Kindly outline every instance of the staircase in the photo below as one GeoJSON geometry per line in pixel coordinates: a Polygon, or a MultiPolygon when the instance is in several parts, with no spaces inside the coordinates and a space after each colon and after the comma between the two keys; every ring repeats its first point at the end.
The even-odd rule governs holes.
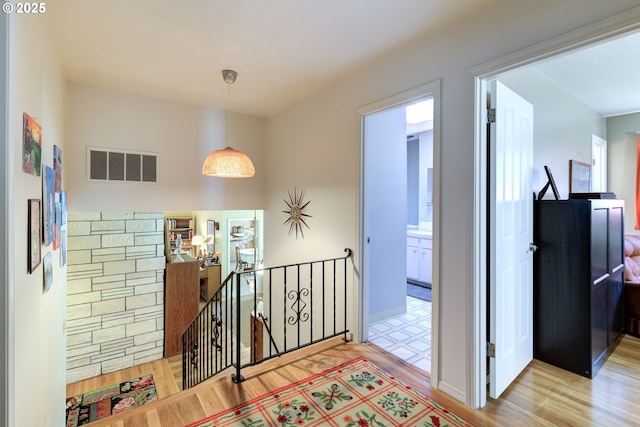
{"type": "Polygon", "coordinates": [[[214,293],[182,335],[182,387],[186,390],[224,371],[233,371],[233,381],[237,383],[244,380],[241,374],[241,369],[343,334],[344,340],[348,340],[347,317],[348,284],[353,271],[352,250],[347,248],[345,256],[317,261],[260,269],[232,272],[224,281],[218,291],[214,293]]]}

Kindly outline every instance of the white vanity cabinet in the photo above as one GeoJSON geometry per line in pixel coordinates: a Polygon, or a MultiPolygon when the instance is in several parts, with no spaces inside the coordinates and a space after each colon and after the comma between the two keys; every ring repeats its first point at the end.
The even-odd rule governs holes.
{"type": "Polygon", "coordinates": [[[414,232],[407,235],[407,279],[411,281],[431,284],[432,280],[432,240],[431,236],[426,234],[422,235],[414,232]]]}
{"type": "Polygon", "coordinates": [[[419,251],[419,238],[411,237],[407,237],[407,279],[412,280],[419,280],[419,258],[420,260],[419,251]]]}

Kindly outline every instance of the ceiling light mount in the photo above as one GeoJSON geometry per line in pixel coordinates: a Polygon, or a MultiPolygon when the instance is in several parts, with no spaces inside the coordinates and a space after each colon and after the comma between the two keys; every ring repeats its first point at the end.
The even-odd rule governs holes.
{"type": "Polygon", "coordinates": [[[237,78],[237,72],[233,70],[228,70],[228,69],[222,71],[222,75],[224,80],[227,84],[234,84],[237,78]]]}

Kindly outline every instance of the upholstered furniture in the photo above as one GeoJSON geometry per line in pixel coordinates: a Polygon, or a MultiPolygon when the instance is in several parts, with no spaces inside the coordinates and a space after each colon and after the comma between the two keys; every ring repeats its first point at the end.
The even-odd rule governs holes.
{"type": "Polygon", "coordinates": [[[624,236],[625,290],[625,331],[636,336],[640,336],[640,235],[630,235],[628,234],[624,236]]]}

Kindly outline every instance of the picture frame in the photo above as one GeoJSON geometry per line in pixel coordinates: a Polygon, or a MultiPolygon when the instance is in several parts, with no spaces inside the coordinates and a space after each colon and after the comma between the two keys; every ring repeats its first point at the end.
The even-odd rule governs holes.
{"type": "Polygon", "coordinates": [[[56,200],[55,193],[55,173],[54,169],[46,165],[43,165],[43,201],[42,205],[43,225],[43,241],[46,247],[50,245],[55,241],[55,204],[56,200]]]}
{"type": "Polygon", "coordinates": [[[546,164],[544,167],[548,180],[544,187],[541,190],[538,195],[538,200],[542,200],[550,185],[555,199],[556,200],[560,199],[559,193],[552,174],[550,169],[546,164]]]}
{"type": "Polygon", "coordinates": [[[23,137],[22,160],[22,169],[25,173],[36,176],[41,176],[42,127],[28,114],[24,111],[23,116],[23,137]]]}
{"type": "Polygon", "coordinates": [[[569,193],[587,193],[591,192],[591,165],[582,161],[574,160],[569,160],[569,193]]]}
{"type": "Polygon", "coordinates": [[[28,273],[30,274],[34,272],[41,262],[41,231],[42,227],[41,222],[41,199],[29,199],[28,202],[28,273]]]}
{"type": "Polygon", "coordinates": [[[214,254],[215,252],[215,221],[213,220],[207,220],[207,234],[206,238],[207,244],[207,253],[210,254],[214,254]]]}
{"type": "Polygon", "coordinates": [[[43,258],[44,267],[43,280],[43,293],[46,293],[51,287],[53,283],[53,275],[52,252],[47,252],[43,258]]]}

